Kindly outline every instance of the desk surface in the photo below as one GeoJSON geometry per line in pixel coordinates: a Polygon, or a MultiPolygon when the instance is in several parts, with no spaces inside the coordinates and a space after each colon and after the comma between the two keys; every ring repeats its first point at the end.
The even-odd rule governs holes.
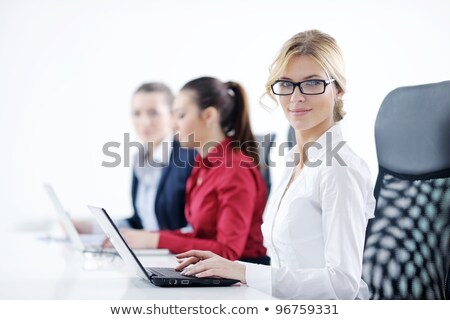
{"type": "MultiPolygon", "coordinates": [[[[252,299],[274,299],[257,290],[239,284],[228,287],[191,288],[163,288],[154,286],[149,282],[129,273],[124,263],[119,257],[107,256],[87,256],[69,247],[66,243],[38,240],[38,234],[19,232],[2,234],[0,244],[1,259],[0,268],[0,299],[175,299],[231,299],[235,300],[252,299]]],[[[177,263],[173,255],[148,256],[139,258],[144,266],[167,267],[174,267],[177,263]]]]}

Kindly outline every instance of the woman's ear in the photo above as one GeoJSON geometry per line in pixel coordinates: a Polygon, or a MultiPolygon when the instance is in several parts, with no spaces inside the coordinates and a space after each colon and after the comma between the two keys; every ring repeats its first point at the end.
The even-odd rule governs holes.
{"type": "Polygon", "coordinates": [[[217,108],[213,107],[214,106],[210,106],[203,110],[202,109],[201,116],[202,118],[208,128],[212,127],[213,125],[214,124],[219,122],[219,114],[217,108]]]}
{"type": "Polygon", "coordinates": [[[337,85],[336,87],[335,85],[336,91],[336,100],[342,100],[342,98],[345,92],[343,91],[341,87],[337,85]]]}

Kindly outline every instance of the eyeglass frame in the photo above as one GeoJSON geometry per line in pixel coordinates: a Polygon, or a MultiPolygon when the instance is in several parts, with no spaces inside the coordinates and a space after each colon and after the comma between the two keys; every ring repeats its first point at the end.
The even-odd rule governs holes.
{"type": "Polygon", "coordinates": [[[326,91],[326,87],[330,84],[336,81],[336,80],[332,78],[327,80],[319,79],[310,79],[298,82],[293,82],[289,80],[284,80],[280,79],[275,81],[271,86],[272,92],[275,95],[282,96],[286,96],[291,95],[295,92],[295,88],[298,87],[300,92],[304,95],[318,95],[322,94],[326,91]],[[302,89],[301,84],[306,82],[310,82],[311,81],[318,81],[323,83],[324,84],[324,88],[322,92],[320,93],[304,93],[302,89]],[[293,84],[293,88],[291,93],[285,94],[283,94],[275,93],[274,86],[280,82],[288,82],[293,84]]]}

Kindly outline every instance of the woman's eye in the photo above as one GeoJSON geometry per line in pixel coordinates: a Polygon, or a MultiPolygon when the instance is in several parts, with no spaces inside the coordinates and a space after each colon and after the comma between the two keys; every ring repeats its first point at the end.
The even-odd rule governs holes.
{"type": "Polygon", "coordinates": [[[309,80],[311,81],[307,81],[304,83],[308,86],[313,87],[318,86],[322,84],[322,82],[317,80],[309,80]]]}
{"type": "Polygon", "coordinates": [[[184,113],[180,112],[176,112],[178,111],[174,112],[174,115],[176,119],[182,119],[185,115],[184,113]]]}
{"type": "Polygon", "coordinates": [[[157,111],[151,110],[153,111],[149,111],[148,110],[147,115],[151,117],[155,117],[159,115],[157,111]]]}
{"type": "Polygon", "coordinates": [[[285,82],[280,82],[280,86],[286,88],[288,88],[292,86],[292,83],[291,82],[283,81],[285,82]]]}

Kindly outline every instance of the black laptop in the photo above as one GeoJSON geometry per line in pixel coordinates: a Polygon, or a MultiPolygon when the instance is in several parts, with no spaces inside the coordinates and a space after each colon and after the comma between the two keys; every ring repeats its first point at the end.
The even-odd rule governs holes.
{"type": "Polygon", "coordinates": [[[172,287],[198,287],[227,286],[237,283],[238,280],[219,278],[200,278],[181,275],[181,273],[173,268],[144,268],[128,245],[107,213],[105,209],[91,206],[88,206],[91,211],[108,238],[128,267],[134,271],[138,277],[148,280],[153,284],[157,286],[172,287]]]}

